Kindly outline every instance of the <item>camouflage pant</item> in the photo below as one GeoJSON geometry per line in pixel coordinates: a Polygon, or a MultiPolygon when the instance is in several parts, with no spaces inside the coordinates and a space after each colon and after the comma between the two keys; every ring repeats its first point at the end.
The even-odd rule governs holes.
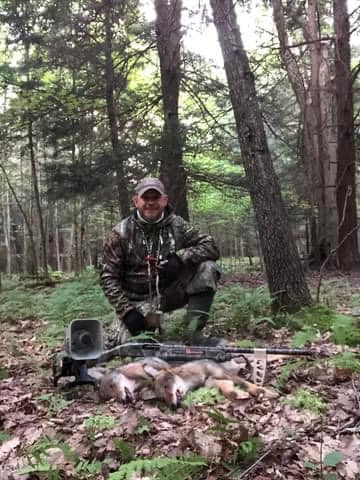
{"type": "MultiPolygon", "coordinates": [[[[220,269],[215,261],[206,261],[192,268],[187,266],[183,269],[178,279],[173,282],[161,292],[160,305],[160,310],[165,313],[184,307],[188,302],[189,296],[208,291],[216,292],[217,284],[220,277],[220,269]]],[[[113,322],[110,332],[106,339],[106,346],[109,348],[126,342],[131,335],[120,317],[116,317],[113,322]]],[[[146,310],[149,300],[142,302],[133,302],[135,307],[142,311],[146,310]]]]}

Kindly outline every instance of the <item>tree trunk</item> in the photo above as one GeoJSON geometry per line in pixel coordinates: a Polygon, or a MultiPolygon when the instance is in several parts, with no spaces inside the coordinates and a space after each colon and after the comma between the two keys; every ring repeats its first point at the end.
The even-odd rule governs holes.
{"type": "Polygon", "coordinates": [[[125,175],[124,166],[118,134],[118,130],[116,108],[114,98],[115,78],[113,61],[112,57],[113,53],[112,40],[112,22],[111,18],[112,6],[112,0],[105,0],[105,46],[104,44],[106,61],[105,74],[106,99],[108,118],[110,130],[110,137],[113,153],[114,162],[116,166],[116,175],[120,215],[125,216],[130,215],[130,204],[125,175]]]}
{"type": "Polygon", "coordinates": [[[86,263],[86,250],[85,237],[86,221],[85,208],[82,204],[82,202],[81,201],[80,208],[80,230],[79,249],[80,271],[81,272],[83,271],[86,263]]]}
{"type": "Polygon", "coordinates": [[[47,262],[47,243],[42,211],[38,183],[36,164],[34,147],[33,138],[33,128],[31,118],[28,121],[28,145],[30,157],[32,183],[34,194],[37,215],[39,224],[40,236],[40,243],[41,247],[40,256],[40,263],[42,267],[43,272],[42,272],[45,279],[49,279],[48,267],[47,262]]]}
{"type": "Polygon", "coordinates": [[[77,200],[78,199],[74,198],[73,203],[73,209],[72,240],[72,254],[73,262],[72,267],[75,273],[76,278],[79,275],[80,271],[79,247],[79,236],[78,213],[77,200]]]}
{"type": "MultiPolygon", "coordinates": [[[[23,208],[19,199],[12,185],[4,167],[0,164],[0,168],[3,173],[8,186],[20,211],[22,215],[28,231],[30,242],[34,272],[36,276],[38,275],[37,258],[34,237],[33,230],[31,225],[31,221],[29,220],[28,216],[23,208]]],[[[24,232],[24,239],[25,237],[25,230],[24,232]]],[[[25,244],[25,239],[24,242],[25,244]]]]}
{"type": "Polygon", "coordinates": [[[353,98],[351,66],[350,31],[346,0],[334,0],[333,5],[335,41],[335,82],[336,88],[337,122],[338,141],[337,146],[337,204],[339,220],[339,228],[338,235],[339,247],[337,251],[339,265],[345,269],[350,269],[359,263],[357,228],[356,190],[355,173],[355,151],[353,109],[353,98]]]}
{"type": "Polygon", "coordinates": [[[223,54],[224,62],[237,129],[244,167],[256,216],[261,245],[270,292],[273,299],[273,308],[275,312],[280,310],[295,311],[306,305],[311,304],[311,297],[304,276],[299,256],[290,230],[286,212],[282,200],[279,184],[274,170],[268,146],[255,87],[255,83],[243,45],[239,28],[237,22],[232,0],[211,0],[215,24],[223,54]]]}
{"type": "Polygon", "coordinates": [[[309,43],[310,59],[310,70],[309,89],[310,97],[308,100],[308,117],[310,125],[309,129],[315,154],[313,161],[313,167],[312,171],[313,185],[312,185],[318,209],[318,245],[321,245],[325,252],[327,251],[329,242],[326,235],[327,227],[326,223],[327,219],[325,191],[324,165],[325,161],[322,125],[321,103],[320,98],[320,73],[321,51],[321,45],[319,41],[318,22],[318,14],[315,0],[308,0],[307,13],[307,24],[304,30],[306,38],[309,43]]]}
{"type": "Polygon", "coordinates": [[[6,217],[5,215],[6,221],[4,218],[4,234],[6,250],[7,253],[6,258],[7,258],[6,265],[6,271],[8,275],[12,275],[12,259],[11,236],[11,218],[10,199],[8,191],[6,193],[6,217]]]}
{"type": "Polygon", "coordinates": [[[187,199],[186,174],[183,163],[182,147],[183,143],[180,126],[178,107],[181,72],[180,46],[181,38],[181,10],[182,4],[181,0],[155,0],[155,6],[157,15],[156,22],[157,47],[159,56],[164,116],[164,123],[160,156],[160,175],[166,187],[170,202],[177,213],[187,219],[189,218],[187,199]]]}
{"type": "Polygon", "coordinates": [[[55,205],[55,226],[54,224],[55,232],[55,242],[56,258],[56,262],[57,270],[61,272],[61,266],[60,245],[60,240],[59,235],[60,237],[59,228],[59,224],[58,207],[58,203],[56,200],[55,205]]]}
{"type": "MultiPolygon", "coordinates": [[[[338,223],[339,221],[336,202],[336,189],[337,159],[336,155],[337,147],[337,132],[336,107],[335,88],[333,76],[334,72],[334,56],[333,49],[328,45],[322,44],[320,69],[319,72],[320,97],[320,105],[322,122],[323,154],[323,171],[324,187],[323,191],[324,201],[324,209],[326,213],[323,238],[327,239],[328,244],[326,254],[329,255],[329,251],[335,249],[338,243],[338,223]]],[[[331,266],[337,266],[336,256],[333,256],[329,261],[331,266]]]]}
{"type": "Polygon", "coordinates": [[[311,258],[312,266],[319,267],[324,259],[337,242],[337,217],[334,179],[336,171],[336,164],[333,157],[334,144],[336,143],[336,134],[334,130],[334,96],[330,78],[329,65],[332,61],[329,55],[329,49],[320,42],[319,21],[316,2],[309,0],[306,19],[300,18],[297,11],[295,15],[291,15],[291,7],[288,11],[293,21],[299,23],[302,28],[306,42],[308,42],[310,54],[310,65],[311,71],[307,86],[305,76],[300,69],[289,43],[285,21],[283,5],[281,0],[273,0],[273,14],[280,45],[280,55],[299,106],[303,125],[303,147],[302,158],[308,180],[309,200],[312,206],[312,216],[310,220],[314,227],[311,232],[311,258]]]}

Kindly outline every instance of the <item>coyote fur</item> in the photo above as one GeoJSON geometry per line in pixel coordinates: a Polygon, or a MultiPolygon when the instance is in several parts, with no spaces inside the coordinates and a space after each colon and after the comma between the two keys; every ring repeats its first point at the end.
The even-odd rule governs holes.
{"type": "Polygon", "coordinates": [[[145,387],[151,385],[153,379],[162,369],[170,367],[168,363],[161,359],[156,357],[150,357],[142,360],[123,365],[103,375],[99,375],[98,387],[99,395],[101,400],[108,400],[112,398],[127,403],[135,401],[140,391],[145,387]]]}
{"type": "Polygon", "coordinates": [[[240,371],[244,368],[244,359],[240,357],[221,363],[206,359],[189,362],[178,366],[171,366],[166,362],[156,357],[152,357],[121,366],[101,377],[99,381],[99,395],[102,400],[113,398],[125,402],[134,402],[140,396],[144,399],[141,393],[147,389],[145,397],[162,399],[173,408],[179,407],[187,392],[205,385],[217,388],[228,398],[237,399],[249,398],[249,394],[255,396],[263,395],[269,398],[275,398],[275,392],[256,385],[247,381],[239,376],[240,371]],[[149,394],[149,388],[154,390],[154,395],[149,394]],[[242,386],[242,390],[237,389],[235,385],[242,386]]]}
{"type": "Polygon", "coordinates": [[[226,396],[232,398],[244,398],[249,395],[239,396],[235,385],[239,386],[249,394],[255,396],[263,395],[269,398],[274,398],[278,395],[274,392],[249,382],[238,375],[239,371],[239,367],[235,359],[228,362],[220,363],[207,359],[190,362],[176,367],[162,369],[156,374],[154,385],[155,393],[157,398],[162,398],[171,408],[178,408],[187,392],[205,385],[217,387],[226,396]]]}

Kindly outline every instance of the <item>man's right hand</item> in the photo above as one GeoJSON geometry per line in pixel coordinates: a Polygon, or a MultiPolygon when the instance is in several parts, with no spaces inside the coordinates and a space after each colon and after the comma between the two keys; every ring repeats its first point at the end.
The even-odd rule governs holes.
{"type": "Polygon", "coordinates": [[[123,322],[129,331],[132,336],[135,336],[146,330],[147,330],[147,323],[145,318],[135,307],[127,312],[122,319],[123,322]]]}

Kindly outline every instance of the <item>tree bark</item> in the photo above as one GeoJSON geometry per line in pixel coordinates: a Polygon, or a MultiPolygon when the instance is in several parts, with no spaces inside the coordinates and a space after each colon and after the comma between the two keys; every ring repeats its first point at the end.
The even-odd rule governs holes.
{"type": "MultiPolygon", "coordinates": [[[[36,249],[34,239],[33,228],[32,230],[31,222],[22,206],[20,201],[12,185],[4,167],[0,163],[0,168],[4,175],[7,184],[22,215],[28,231],[30,242],[32,256],[33,266],[34,272],[37,277],[38,275],[38,265],[37,260],[36,249]]],[[[25,242],[25,232],[24,230],[24,244],[25,242]]]]}
{"type": "Polygon", "coordinates": [[[6,249],[7,253],[6,258],[7,258],[6,263],[6,271],[8,275],[12,275],[12,259],[11,236],[11,217],[10,200],[8,190],[6,193],[6,221],[4,218],[4,236],[6,249]]]}
{"type": "Polygon", "coordinates": [[[55,201],[55,226],[54,224],[55,232],[55,241],[56,261],[57,271],[61,271],[61,266],[60,245],[60,239],[59,224],[58,203],[59,202],[55,201]]]}
{"type": "Polygon", "coordinates": [[[256,92],[254,78],[250,68],[248,58],[244,49],[232,0],[211,0],[214,19],[222,51],[224,62],[237,129],[244,167],[257,220],[260,240],[270,292],[273,299],[273,310],[295,311],[306,305],[311,304],[311,297],[304,276],[300,260],[291,231],[282,199],[279,184],[273,166],[268,146],[256,92]]]}
{"type": "Polygon", "coordinates": [[[181,30],[181,14],[182,0],[155,0],[155,6],[157,15],[156,22],[157,47],[160,62],[161,84],[163,102],[164,122],[160,156],[160,176],[166,187],[170,202],[176,212],[185,218],[189,219],[189,214],[187,200],[186,173],[183,162],[182,148],[183,144],[179,118],[179,108],[178,108],[181,72],[180,44],[182,35],[181,30]]]}
{"type": "Polygon", "coordinates": [[[39,224],[40,236],[40,243],[41,247],[40,256],[40,262],[42,269],[42,274],[47,280],[49,277],[47,262],[47,247],[46,236],[42,212],[38,182],[35,156],[33,138],[33,131],[32,122],[30,119],[28,122],[28,145],[30,157],[32,183],[36,208],[37,215],[39,224]]]}
{"type": "Polygon", "coordinates": [[[106,62],[105,71],[105,77],[106,99],[108,118],[110,130],[110,137],[114,159],[116,167],[116,174],[119,205],[119,209],[122,216],[126,216],[130,214],[130,204],[125,175],[124,165],[119,138],[116,108],[114,97],[115,80],[115,76],[113,60],[112,33],[112,22],[111,18],[112,6],[112,0],[105,0],[104,4],[105,8],[105,46],[104,44],[106,62]]]}
{"type": "Polygon", "coordinates": [[[333,6],[335,41],[335,74],[338,140],[337,145],[337,202],[338,214],[340,221],[338,235],[339,247],[337,251],[339,266],[345,269],[350,269],[359,263],[357,220],[355,166],[355,146],[353,112],[353,98],[351,66],[350,31],[346,0],[334,0],[333,6]]]}
{"type": "Polygon", "coordinates": [[[329,49],[320,42],[319,21],[316,1],[309,0],[306,19],[291,15],[291,7],[288,11],[292,19],[297,21],[302,28],[305,39],[309,46],[310,56],[310,75],[308,83],[300,69],[290,46],[286,26],[282,0],[273,0],[273,14],[280,45],[280,56],[300,108],[303,127],[303,147],[302,158],[308,181],[309,200],[313,208],[311,236],[311,244],[312,265],[319,267],[323,256],[328,254],[337,244],[337,217],[335,187],[336,164],[334,160],[334,145],[336,141],[336,128],[334,131],[334,95],[329,67],[332,61],[329,55],[329,49]]]}

